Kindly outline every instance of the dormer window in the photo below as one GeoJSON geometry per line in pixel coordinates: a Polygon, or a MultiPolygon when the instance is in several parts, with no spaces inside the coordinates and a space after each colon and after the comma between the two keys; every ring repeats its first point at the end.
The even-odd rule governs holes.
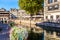
{"type": "Polygon", "coordinates": [[[53,2],[53,0],[48,0],[48,2],[49,4],[53,2]]]}

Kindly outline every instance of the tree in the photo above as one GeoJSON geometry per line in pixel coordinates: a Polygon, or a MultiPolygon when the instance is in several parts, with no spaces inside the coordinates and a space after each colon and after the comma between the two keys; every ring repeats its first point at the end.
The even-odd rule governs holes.
{"type": "Polygon", "coordinates": [[[44,7],[42,5],[44,0],[18,0],[18,5],[20,9],[23,9],[27,11],[25,12],[29,12],[32,16],[35,12],[36,13],[41,9],[44,7]]]}
{"type": "MultiPolygon", "coordinates": [[[[31,18],[32,20],[32,16],[36,13],[41,9],[43,8],[42,3],[43,5],[44,0],[18,0],[18,5],[20,9],[26,10],[26,12],[30,13],[31,18]]],[[[30,28],[31,26],[31,20],[30,21],[30,28]]]]}

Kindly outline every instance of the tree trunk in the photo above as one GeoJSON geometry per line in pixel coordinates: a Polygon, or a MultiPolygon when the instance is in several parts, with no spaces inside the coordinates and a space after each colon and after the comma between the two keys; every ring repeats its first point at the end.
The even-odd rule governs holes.
{"type": "Polygon", "coordinates": [[[30,29],[32,29],[31,21],[32,19],[32,15],[30,15],[30,29]]]}

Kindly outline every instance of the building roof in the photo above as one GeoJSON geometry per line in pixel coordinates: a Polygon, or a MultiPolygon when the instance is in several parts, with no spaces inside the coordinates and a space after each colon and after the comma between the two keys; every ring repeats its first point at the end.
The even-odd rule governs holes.
{"type": "Polygon", "coordinates": [[[5,10],[7,9],[1,8],[0,11],[0,13],[9,13],[9,11],[5,10]]]}
{"type": "Polygon", "coordinates": [[[10,13],[8,12],[0,12],[1,13],[10,13]]]}

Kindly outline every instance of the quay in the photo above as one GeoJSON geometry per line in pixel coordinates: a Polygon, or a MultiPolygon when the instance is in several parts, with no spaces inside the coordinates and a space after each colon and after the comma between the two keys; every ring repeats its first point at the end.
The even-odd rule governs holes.
{"type": "Polygon", "coordinates": [[[30,27],[30,21],[28,20],[10,20],[12,21],[16,24],[26,28],[29,30],[31,29],[29,28],[32,28],[34,29],[34,32],[38,33],[42,33],[43,31],[43,29],[39,27],[36,27],[35,23],[36,25],[36,22],[35,21],[31,21],[31,27],[30,27]]]}

